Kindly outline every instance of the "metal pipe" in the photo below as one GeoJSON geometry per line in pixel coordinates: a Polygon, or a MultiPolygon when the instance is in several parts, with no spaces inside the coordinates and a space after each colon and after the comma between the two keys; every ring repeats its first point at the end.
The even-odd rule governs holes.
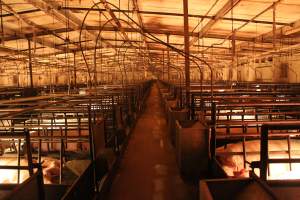
{"type": "Polygon", "coordinates": [[[162,80],[164,80],[164,74],[165,68],[164,70],[165,66],[165,63],[164,52],[163,50],[162,59],[162,69],[163,67],[162,72],[162,80]]]}
{"type": "Polygon", "coordinates": [[[186,106],[189,107],[190,107],[190,61],[189,54],[190,56],[189,39],[189,28],[188,4],[188,0],[183,0],[184,18],[184,43],[185,61],[185,73],[186,91],[186,106]]]}
{"type": "Polygon", "coordinates": [[[73,63],[74,67],[73,65],[74,73],[74,87],[77,88],[77,79],[76,64],[76,52],[75,50],[73,54],[74,56],[73,63]]]}
{"type": "MultiPolygon", "coordinates": [[[[182,82],[183,76],[184,74],[182,69],[179,68],[181,67],[177,67],[173,65],[174,66],[170,65],[169,66],[169,67],[174,69],[178,72],[180,81],[179,85],[180,89],[180,100],[179,98],[180,102],[180,108],[182,108],[182,103],[183,105],[182,98],[182,84],[183,86],[182,82]]],[[[174,84],[176,87],[176,82],[174,84]]]]}
{"type": "Polygon", "coordinates": [[[2,0],[0,0],[0,8],[1,22],[1,44],[4,45],[4,33],[3,18],[3,13],[2,4],[2,0]]]}
{"type": "Polygon", "coordinates": [[[33,88],[33,81],[32,66],[32,61],[31,48],[31,44],[30,39],[27,39],[28,43],[28,55],[29,61],[28,59],[29,69],[30,83],[30,87],[33,88]]]}
{"type": "MultiPolygon", "coordinates": [[[[170,63],[170,51],[168,47],[167,54],[167,61],[168,73],[168,77],[167,75],[168,79],[168,82],[170,82],[170,67],[169,69],[170,63]]],[[[167,35],[167,43],[169,46],[169,35],[167,35]]]]}
{"type": "Polygon", "coordinates": [[[275,50],[276,46],[276,5],[278,4],[274,3],[273,4],[273,11],[272,9],[273,13],[272,11],[273,17],[272,31],[273,33],[273,47],[275,50]]]}

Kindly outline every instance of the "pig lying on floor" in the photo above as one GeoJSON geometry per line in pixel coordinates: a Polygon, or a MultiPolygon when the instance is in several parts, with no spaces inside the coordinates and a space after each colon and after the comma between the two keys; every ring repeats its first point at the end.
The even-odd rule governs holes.
{"type": "MultiPolygon", "coordinates": [[[[56,159],[47,157],[43,157],[42,160],[42,164],[44,180],[44,183],[48,184],[53,183],[53,181],[59,177],[60,171],[60,161],[56,159]]],[[[0,172],[1,174],[0,179],[0,183],[17,183],[18,179],[18,171],[16,170],[11,170],[1,169],[0,172]]],[[[15,158],[1,158],[0,161],[0,165],[3,166],[7,165],[8,166],[16,166],[17,164],[17,159],[15,158]]],[[[20,170],[20,183],[27,179],[29,176],[29,174],[27,170],[20,170]]],[[[25,166],[29,165],[26,159],[21,159],[20,162],[21,165],[25,166]]],[[[32,161],[36,163],[36,160],[32,161]]]]}
{"type": "MultiPolygon", "coordinates": [[[[239,152],[239,153],[243,152],[242,147],[242,142],[238,142],[240,143],[228,144],[226,148],[222,147],[217,148],[217,159],[221,165],[226,174],[230,177],[248,177],[250,169],[248,163],[244,169],[244,164],[243,155],[230,155],[225,152],[239,152]]],[[[270,173],[267,179],[290,179],[288,178],[300,179],[300,173],[296,173],[300,171],[300,163],[292,163],[292,171],[290,171],[289,164],[283,163],[278,164],[270,164],[270,173]]],[[[274,151],[269,153],[269,158],[288,158],[288,145],[287,140],[281,139],[283,140],[269,140],[269,152],[274,151]]],[[[246,141],[246,160],[251,163],[253,161],[260,161],[260,140],[253,140],[251,141],[246,141]]],[[[295,139],[291,139],[291,147],[292,151],[291,156],[293,158],[300,158],[300,140],[295,139]]],[[[259,169],[256,169],[254,173],[259,174],[259,169]]]]}
{"type": "Polygon", "coordinates": [[[44,178],[44,183],[53,183],[53,181],[59,177],[60,173],[60,160],[59,160],[52,158],[44,158],[42,161],[43,174],[44,178]]]}

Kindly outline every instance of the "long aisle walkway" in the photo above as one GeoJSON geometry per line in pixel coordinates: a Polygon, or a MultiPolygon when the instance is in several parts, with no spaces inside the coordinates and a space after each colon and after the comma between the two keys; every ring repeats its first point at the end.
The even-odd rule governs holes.
{"type": "Polygon", "coordinates": [[[108,199],[113,200],[191,200],[196,199],[196,187],[191,184],[185,183],[181,178],[176,164],[175,151],[168,138],[166,121],[163,114],[163,111],[160,105],[160,98],[158,88],[156,84],[154,84],[151,89],[150,95],[146,103],[146,109],[137,122],[136,126],[130,140],[119,170],[113,183],[108,199]]]}

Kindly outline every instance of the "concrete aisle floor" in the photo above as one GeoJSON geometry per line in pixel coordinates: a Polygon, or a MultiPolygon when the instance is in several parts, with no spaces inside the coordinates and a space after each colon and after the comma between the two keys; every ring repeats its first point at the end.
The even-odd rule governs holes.
{"type": "Polygon", "coordinates": [[[176,164],[175,151],[170,142],[167,133],[167,128],[166,121],[164,117],[160,102],[160,98],[158,88],[156,84],[154,84],[151,89],[150,95],[146,103],[146,110],[140,117],[133,132],[119,170],[113,183],[108,200],[192,200],[197,198],[197,190],[195,184],[189,183],[185,183],[181,178],[176,164]]]}

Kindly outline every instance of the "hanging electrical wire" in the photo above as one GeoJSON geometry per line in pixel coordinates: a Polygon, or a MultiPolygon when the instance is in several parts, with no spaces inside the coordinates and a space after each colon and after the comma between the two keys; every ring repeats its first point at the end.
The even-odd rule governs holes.
{"type": "MultiPolygon", "coordinates": [[[[142,35],[165,46],[169,48],[178,53],[184,57],[188,57],[187,56],[184,51],[166,43],[155,36],[153,34],[149,33],[146,34],[139,30],[131,26],[131,24],[127,24],[129,25],[134,29],[142,35]]],[[[202,72],[201,68],[197,62],[198,61],[202,63],[208,67],[211,72],[211,96],[213,96],[213,92],[212,88],[213,82],[213,73],[212,68],[209,63],[205,61],[205,60],[194,55],[190,54],[188,58],[191,61],[198,67],[201,72],[202,74],[202,72]]],[[[85,21],[91,10],[95,10],[95,7],[97,7],[102,3],[100,2],[96,3],[94,3],[94,4],[88,11],[85,15],[84,20],[83,18],[82,24],[80,29],[80,33],[79,42],[81,46],[81,35],[84,25],[85,21]]],[[[116,9],[120,12],[121,12],[133,23],[140,29],[142,29],[139,24],[128,15],[127,14],[127,13],[119,9],[118,7],[111,3],[107,2],[105,2],[116,9]]],[[[81,51],[85,61],[88,72],[89,71],[89,67],[85,57],[85,55],[82,48],[81,47],[81,51]]],[[[99,11],[100,12],[101,12],[100,8],[99,11]]]]}
{"type": "MultiPolygon", "coordinates": [[[[192,31],[192,33],[196,30],[199,25],[204,21],[205,17],[207,17],[211,11],[216,5],[219,1],[220,0],[215,0],[215,1],[205,14],[204,17],[201,18],[200,22],[198,22],[198,23],[194,28],[192,31]]],[[[199,32],[200,34],[200,31],[199,32]]]]}
{"type": "MultiPolygon", "coordinates": [[[[240,26],[236,28],[235,27],[235,31],[236,33],[248,24],[254,21],[255,19],[263,14],[273,7],[275,5],[281,1],[283,0],[278,0],[274,3],[273,3],[269,6],[260,12],[249,20],[240,26]]],[[[221,42],[212,44],[211,46],[206,48],[206,49],[203,50],[204,52],[211,48],[213,48],[215,46],[223,45],[226,41],[232,37],[233,32],[232,32],[227,35],[226,36],[221,42]]],[[[233,21],[233,18],[232,19],[233,21]]]]}

